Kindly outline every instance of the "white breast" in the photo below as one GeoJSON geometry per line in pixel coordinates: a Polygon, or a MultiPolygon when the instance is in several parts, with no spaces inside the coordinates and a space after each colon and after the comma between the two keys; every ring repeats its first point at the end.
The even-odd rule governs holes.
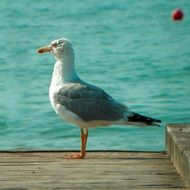
{"type": "Polygon", "coordinates": [[[58,103],[56,99],[56,95],[63,86],[64,85],[66,85],[68,81],[67,82],[64,80],[68,79],[68,78],[73,80],[74,77],[74,79],[78,76],[75,76],[75,73],[73,69],[68,73],[67,74],[69,77],[64,78],[64,64],[60,62],[56,62],[53,73],[52,78],[51,84],[49,90],[49,96],[51,104],[56,113],[62,118],[68,122],[73,123],[77,125],[81,126],[82,119],[77,115],[74,113],[68,110],[62,105],[58,103]]]}

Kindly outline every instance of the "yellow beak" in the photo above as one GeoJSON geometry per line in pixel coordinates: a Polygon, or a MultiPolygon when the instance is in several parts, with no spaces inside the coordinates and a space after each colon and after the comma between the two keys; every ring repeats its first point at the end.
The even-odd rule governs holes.
{"type": "Polygon", "coordinates": [[[37,52],[40,53],[51,52],[52,48],[51,45],[47,45],[49,46],[45,46],[38,49],[37,52]]]}

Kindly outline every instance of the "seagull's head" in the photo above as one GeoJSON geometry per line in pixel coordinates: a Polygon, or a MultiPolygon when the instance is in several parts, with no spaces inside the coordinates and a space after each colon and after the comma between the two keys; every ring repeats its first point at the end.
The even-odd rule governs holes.
{"type": "Polygon", "coordinates": [[[59,38],[61,39],[53,40],[50,44],[50,45],[45,46],[38,49],[37,52],[39,53],[52,52],[56,59],[57,60],[61,60],[65,57],[67,56],[68,57],[72,56],[73,58],[74,54],[71,42],[68,39],[64,38],[59,38]]]}

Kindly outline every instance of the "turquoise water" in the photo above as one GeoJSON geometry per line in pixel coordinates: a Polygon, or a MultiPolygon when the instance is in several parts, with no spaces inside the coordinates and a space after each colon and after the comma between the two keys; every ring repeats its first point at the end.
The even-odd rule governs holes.
{"type": "Polygon", "coordinates": [[[104,128],[90,129],[88,149],[111,149],[134,150],[164,150],[164,132],[166,123],[185,123],[190,122],[190,34],[190,1],[184,0],[177,1],[161,0],[154,1],[150,0],[134,0],[130,1],[120,0],[91,1],[87,0],[62,0],[23,1],[5,0],[0,0],[0,47],[1,51],[0,56],[0,149],[79,149],[80,141],[78,128],[61,120],[56,115],[50,105],[48,91],[54,62],[54,58],[50,54],[42,55],[36,54],[36,48],[47,44],[54,39],[64,36],[70,38],[73,43],[76,54],[76,68],[81,78],[86,81],[102,88],[117,100],[128,105],[131,110],[163,120],[162,128],[147,127],[147,128],[115,126],[104,128]],[[183,8],[186,18],[181,22],[173,22],[170,15],[173,9],[179,7],[183,8]]]}

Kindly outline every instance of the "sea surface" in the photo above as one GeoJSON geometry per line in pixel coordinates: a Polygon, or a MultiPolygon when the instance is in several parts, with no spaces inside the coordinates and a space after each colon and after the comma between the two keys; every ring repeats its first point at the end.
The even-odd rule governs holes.
{"type": "Polygon", "coordinates": [[[54,112],[49,101],[48,93],[53,67],[55,60],[51,54],[38,55],[35,50],[41,46],[49,44],[52,40],[62,37],[68,37],[72,42],[75,50],[76,68],[79,76],[86,81],[102,88],[114,98],[127,105],[131,110],[163,120],[162,127],[113,126],[104,128],[89,129],[88,150],[153,150],[157,151],[164,150],[164,135],[166,123],[190,123],[190,1],[186,0],[173,1],[169,0],[106,0],[102,1],[98,0],[24,0],[20,1],[10,0],[0,0],[0,150],[25,149],[80,149],[80,132],[79,128],[63,121],[54,112]],[[171,21],[171,12],[178,7],[183,9],[185,15],[183,20],[178,22],[171,21]]]}

